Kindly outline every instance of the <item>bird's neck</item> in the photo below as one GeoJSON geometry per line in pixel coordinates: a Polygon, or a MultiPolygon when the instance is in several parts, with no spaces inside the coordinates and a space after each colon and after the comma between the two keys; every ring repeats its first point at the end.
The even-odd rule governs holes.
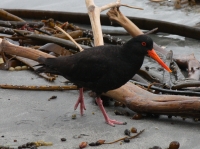
{"type": "Polygon", "coordinates": [[[121,58],[125,61],[131,63],[143,63],[143,62],[145,55],[139,54],[136,53],[138,52],[134,50],[136,49],[132,49],[125,47],[127,48],[121,48],[120,51],[121,58]]]}

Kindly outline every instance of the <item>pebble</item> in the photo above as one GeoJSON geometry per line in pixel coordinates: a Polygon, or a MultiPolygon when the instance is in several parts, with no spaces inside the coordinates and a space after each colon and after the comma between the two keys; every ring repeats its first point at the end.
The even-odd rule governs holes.
{"type": "Polygon", "coordinates": [[[66,141],[66,138],[61,138],[62,143],[63,142],[66,141]]]}

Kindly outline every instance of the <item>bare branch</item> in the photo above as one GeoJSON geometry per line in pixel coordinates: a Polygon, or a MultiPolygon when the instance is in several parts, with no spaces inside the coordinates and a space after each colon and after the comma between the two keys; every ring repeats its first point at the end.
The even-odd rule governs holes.
{"type": "Polygon", "coordinates": [[[112,3],[105,5],[101,7],[100,6],[100,10],[101,12],[106,10],[110,8],[124,6],[130,8],[136,9],[143,10],[143,8],[139,8],[139,7],[132,6],[125,4],[123,4],[119,2],[116,2],[112,3]]]}
{"type": "Polygon", "coordinates": [[[88,15],[89,15],[92,28],[94,37],[94,42],[95,46],[104,45],[103,37],[102,32],[100,20],[100,9],[99,7],[95,5],[93,0],[85,0],[88,11],[88,15]]]}

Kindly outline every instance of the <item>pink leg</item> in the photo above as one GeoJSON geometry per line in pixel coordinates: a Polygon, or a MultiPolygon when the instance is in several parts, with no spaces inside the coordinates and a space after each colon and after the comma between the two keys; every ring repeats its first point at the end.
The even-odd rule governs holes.
{"type": "Polygon", "coordinates": [[[96,101],[101,110],[106,122],[107,123],[112,126],[116,126],[113,124],[127,124],[125,123],[114,120],[110,119],[107,114],[103,106],[102,101],[100,97],[97,97],[96,101]]]}
{"type": "Polygon", "coordinates": [[[76,110],[80,102],[80,112],[82,116],[83,114],[83,110],[86,110],[84,102],[83,92],[83,88],[80,88],[79,91],[79,97],[74,107],[74,110],[76,110]]]}

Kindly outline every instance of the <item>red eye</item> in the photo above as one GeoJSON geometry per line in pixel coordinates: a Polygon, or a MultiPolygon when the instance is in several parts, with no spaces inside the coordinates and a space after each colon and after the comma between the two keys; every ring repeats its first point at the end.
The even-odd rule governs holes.
{"type": "Polygon", "coordinates": [[[142,46],[146,46],[146,42],[142,42],[142,44],[141,42],[142,46]]]}

